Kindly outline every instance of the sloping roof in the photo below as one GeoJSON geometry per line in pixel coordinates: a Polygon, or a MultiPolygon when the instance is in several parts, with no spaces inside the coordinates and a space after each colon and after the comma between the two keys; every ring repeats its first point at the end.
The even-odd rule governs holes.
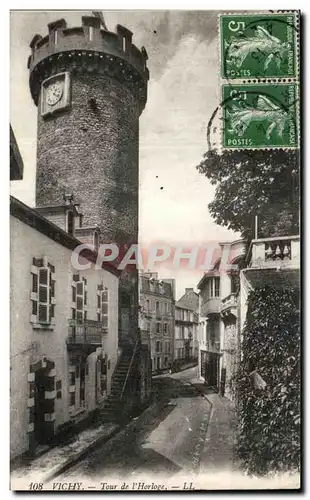
{"type": "MultiPolygon", "coordinates": [[[[60,245],[69,249],[73,250],[78,246],[82,244],[79,240],[72,236],[50,221],[37,212],[36,209],[31,208],[14,197],[10,196],[10,214],[24,223],[56,242],[60,245]]],[[[80,252],[80,255],[91,262],[96,263],[97,257],[97,253],[89,249],[85,249],[80,252]]],[[[116,276],[120,276],[121,272],[112,263],[104,262],[102,264],[102,268],[116,276]]]]}
{"type": "Polygon", "coordinates": [[[193,310],[191,311],[197,311],[199,304],[199,296],[196,292],[192,291],[188,291],[176,302],[176,306],[181,308],[193,310]]]}

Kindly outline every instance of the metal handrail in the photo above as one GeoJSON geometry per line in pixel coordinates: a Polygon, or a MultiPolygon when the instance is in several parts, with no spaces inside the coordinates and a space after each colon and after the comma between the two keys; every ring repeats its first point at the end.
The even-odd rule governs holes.
{"type": "Polygon", "coordinates": [[[121,401],[122,399],[126,385],[128,380],[129,374],[130,373],[133,361],[136,351],[139,340],[139,336],[136,341],[135,346],[130,362],[127,372],[126,376],[122,390],[120,398],[121,401]]]}

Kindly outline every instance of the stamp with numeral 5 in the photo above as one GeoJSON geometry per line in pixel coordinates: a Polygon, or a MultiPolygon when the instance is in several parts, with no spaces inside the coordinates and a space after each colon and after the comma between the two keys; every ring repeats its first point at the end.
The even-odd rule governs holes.
{"type": "Polygon", "coordinates": [[[270,78],[297,78],[297,62],[299,37],[298,26],[298,13],[291,12],[286,14],[279,14],[275,13],[255,15],[251,14],[219,15],[221,54],[221,76],[226,79],[233,80],[237,79],[270,78]]]}
{"type": "Polygon", "coordinates": [[[244,84],[222,85],[222,145],[224,149],[290,148],[298,148],[298,111],[299,107],[298,86],[295,82],[290,84],[269,85],[259,84],[244,84]]]}

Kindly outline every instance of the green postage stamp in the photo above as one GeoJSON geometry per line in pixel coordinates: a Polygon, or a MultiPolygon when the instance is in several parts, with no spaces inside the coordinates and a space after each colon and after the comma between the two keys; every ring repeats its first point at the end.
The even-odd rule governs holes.
{"type": "Polygon", "coordinates": [[[293,148],[298,147],[298,87],[296,83],[284,83],[282,84],[226,84],[222,85],[222,144],[224,148],[293,148]]]}
{"type": "Polygon", "coordinates": [[[221,72],[222,77],[230,80],[248,78],[268,78],[272,77],[291,78],[297,77],[298,66],[297,62],[298,32],[298,17],[295,12],[287,13],[238,14],[220,15],[221,72]]]}

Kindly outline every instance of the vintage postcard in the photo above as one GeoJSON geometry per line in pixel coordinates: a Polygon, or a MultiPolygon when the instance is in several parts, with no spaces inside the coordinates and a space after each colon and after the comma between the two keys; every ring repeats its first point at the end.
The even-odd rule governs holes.
{"type": "Polygon", "coordinates": [[[10,431],[11,489],[15,491],[168,491],[300,489],[300,39],[300,11],[155,11],[90,11],[10,11],[10,262],[10,431]]]}

